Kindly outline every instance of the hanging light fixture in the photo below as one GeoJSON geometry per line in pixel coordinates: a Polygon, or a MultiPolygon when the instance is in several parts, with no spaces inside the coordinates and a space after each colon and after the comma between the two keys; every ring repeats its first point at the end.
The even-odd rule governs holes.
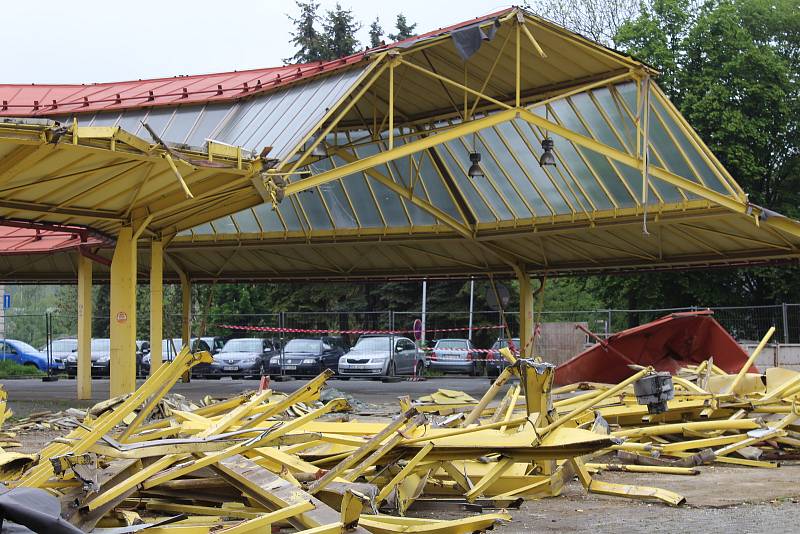
{"type": "Polygon", "coordinates": [[[540,166],[556,166],[556,162],[555,157],[552,151],[554,147],[554,143],[553,139],[548,136],[542,140],[541,144],[543,152],[539,160],[540,166]]]}
{"type": "MultiPolygon", "coordinates": [[[[541,167],[548,166],[556,166],[556,162],[555,157],[552,151],[554,147],[554,142],[552,138],[551,139],[545,129],[545,137],[541,140],[541,145],[543,152],[539,159],[539,163],[541,167]]],[[[545,116],[546,120],[549,120],[549,106],[545,106],[545,116]]]]}
{"type": "Polygon", "coordinates": [[[473,178],[483,177],[485,176],[479,164],[481,160],[481,152],[470,152],[469,157],[471,164],[468,170],[468,177],[473,178]]]}
{"type": "Polygon", "coordinates": [[[484,172],[479,164],[481,160],[481,153],[477,150],[476,143],[476,133],[473,132],[473,144],[472,151],[469,155],[469,157],[471,164],[468,170],[468,176],[471,178],[481,178],[485,176],[484,172]]]}

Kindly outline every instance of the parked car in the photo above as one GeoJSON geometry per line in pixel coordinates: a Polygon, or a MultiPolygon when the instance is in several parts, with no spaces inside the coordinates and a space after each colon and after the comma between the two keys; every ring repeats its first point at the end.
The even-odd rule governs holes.
{"type": "Polygon", "coordinates": [[[276,340],[261,338],[235,338],[227,341],[219,352],[214,355],[214,361],[206,368],[198,370],[196,374],[211,378],[220,378],[224,376],[237,377],[246,377],[256,378],[268,371],[270,358],[276,354],[280,344],[276,340]]]}
{"type": "MultiPolygon", "coordinates": [[[[183,348],[183,339],[176,337],[174,338],[161,340],[161,362],[171,362],[183,348]]],[[[204,337],[200,338],[192,337],[192,352],[206,351],[214,354],[212,347],[219,343],[218,352],[222,345],[221,341],[217,342],[220,338],[210,337],[204,337]]],[[[150,348],[150,344],[146,340],[147,346],[147,351],[142,355],[141,364],[141,374],[145,376],[149,375],[152,358],[150,348]]],[[[197,376],[197,369],[192,369],[192,375],[197,376]]],[[[209,364],[201,364],[207,367],[209,364]]]]}
{"type": "MultiPolygon", "coordinates": [[[[30,345],[22,341],[10,339],[0,339],[0,360],[10,360],[21,365],[33,367],[41,371],[48,371],[48,366],[47,354],[36,349],[30,345]]],[[[53,359],[52,368],[54,372],[64,371],[65,367],[64,362],[57,362],[53,359]]]]}
{"type": "Polygon", "coordinates": [[[474,377],[482,373],[483,365],[477,360],[481,360],[480,353],[476,351],[472,342],[468,339],[441,339],[436,341],[435,345],[429,354],[428,365],[430,369],[446,372],[467,373],[474,377]]]}
{"type": "Polygon", "coordinates": [[[353,348],[339,359],[338,370],[340,378],[345,379],[352,377],[392,377],[399,374],[412,374],[415,370],[420,375],[424,369],[424,356],[417,348],[413,341],[405,337],[389,336],[361,336],[353,348]]]}
{"type": "MultiPolygon", "coordinates": [[[[78,340],[74,338],[62,338],[50,342],[50,351],[54,364],[63,364],[63,368],[59,367],[58,369],[64,369],[69,377],[70,368],[70,361],[75,361],[74,359],[77,353],[78,340]]],[[[47,357],[47,344],[40,351],[44,356],[46,360],[47,357]]]]}
{"type": "Polygon", "coordinates": [[[338,374],[338,366],[340,357],[345,353],[344,343],[341,337],[326,336],[318,338],[301,338],[289,340],[281,351],[270,358],[269,369],[269,375],[280,375],[283,369],[283,374],[293,376],[315,376],[327,369],[331,369],[338,374]]]}
{"type": "MultiPolygon", "coordinates": [[[[486,367],[487,371],[487,375],[491,378],[496,378],[510,363],[500,354],[499,349],[509,347],[509,340],[506,338],[500,338],[493,344],[487,358],[488,359],[486,367]]],[[[520,349],[520,338],[512,338],[512,353],[518,354],[520,349]]]]}
{"type": "MultiPolygon", "coordinates": [[[[97,338],[91,340],[91,373],[93,377],[98,376],[103,377],[110,376],[110,339],[106,338],[97,338]]],[[[77,362],[75,366],[77,370],[77,362]]]]}

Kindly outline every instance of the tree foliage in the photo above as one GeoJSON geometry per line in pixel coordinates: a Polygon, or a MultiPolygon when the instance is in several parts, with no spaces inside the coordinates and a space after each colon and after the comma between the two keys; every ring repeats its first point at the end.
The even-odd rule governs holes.
{"type": "Polygon", "coordinates": [[[397,15],[395,25],[397,32],[393,34],[388,34],[389,39],[393,41],[400,41],[412,37],[417,34],[414,33],[417,23],[409,23],[406,17],[401,13],[397,15]]]}
{"type": "Polygon", "coordinates": [[[383,33],[383,29],[380,23],[379,17],[375,17],[377,18],[370,24],[368,35],[370,40],[370,48],[374,48],[382,45],[383,43],[382,39],[383,33]]]}
{"type": "MultiPolygon", "coordinates": [[[[295,55],[283,61],[287,63],[303,63],[332,60],[353,54],[363,47],[356,34],[362,29],[362,23],[356,19],[352,9],[347,9],[337,2],[333,8],[320,14],[320,3],[312,0],[296,0],[297,15],[287,15],[293,27],[290,40],[295,49],[295,55]]],[[[395,26],[397,33],[387,35],[390,40],[397,41],[413,36],[417,23],[410,23],[403,14],[399,14],[396,19],[395,26]]],[[[382,45],[383,30],[378,17],[370,24],[368,32],[369,47],[376,47],[382,45]]]]}

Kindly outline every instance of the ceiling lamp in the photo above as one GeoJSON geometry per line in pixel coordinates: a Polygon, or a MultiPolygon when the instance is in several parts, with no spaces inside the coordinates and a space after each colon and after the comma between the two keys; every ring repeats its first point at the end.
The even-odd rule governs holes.
{"type": "Polygon", "coordinates": [[[552,151],[554,147],[554,141],[548,136],[543,139],[541,143],[542,148],[543,152],[539,160],[540,166],[556,166],[556,162],[555,157],[552,151]]]}
{"type": "Polygon", "coordinates": [[[468,170],[468,176],[471,178],[483,177],[485,176],[479,164],[481,160],[481,153],[476,151],[469,154],[469,158],[471,162],[471,165],[468,170]]]}

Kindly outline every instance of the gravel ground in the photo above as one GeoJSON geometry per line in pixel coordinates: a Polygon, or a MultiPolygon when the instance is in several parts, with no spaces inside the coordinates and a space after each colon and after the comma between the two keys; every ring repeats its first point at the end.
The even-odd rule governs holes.
{"type": "MultiPolygon", "coordinates": [[[[683,494],[688,503],[678,508],[615,497],[587,494],[576,480],[568,483],[560,497],[525,502],[519,510],[511,510],[512,521],[497,528],[497,534],[539,532],[563,533],[590,530],[595,533],[662,533],[684,531],[704,533],[800,532],[797,525],[800,513],[800,462],[787,463],[776,470],[727,466],[703,466],[699,476],[680,476],[621,473],[603,473],[598,478],[612,482],[657,486],[683,494]]],[[[478,397],[488,384],[485,379],[445,378],[423,382],[400,382],[391,384],[363,381],[332,381],[332,386],[373,406],[381,406],[388,412],[397,408],[396,398],[401,395],[421,396],[440,388],[459,389],[478,397]]],[[[74,400],[74,381],[60,381],[54,384],[30,380],[5,381],[4,386],[9,393],[9,403],[18,416],[45,409],[61,410],[71,406],[85,407],[93,402],[74,400]]],[[[258,386],[254,381],[194,381],[189,384],[178,384],[174,391],[197,400],[207,394],[227,396],[258,386]]],[[[35,452],[60,433],[38,431],[19,436],[24,446],[19,452],[35,452]]],[[[419,517],[454,518],[464,517],[468,512],[449,511],[417,512],[411,514],[419,517]]],[[[302,381],[272,383],[274,389],[289,392],[300,386],[302,381]]],[[[95,381],[95,395],[98,400],[107,396],[108,381],[95,381]]]]}

